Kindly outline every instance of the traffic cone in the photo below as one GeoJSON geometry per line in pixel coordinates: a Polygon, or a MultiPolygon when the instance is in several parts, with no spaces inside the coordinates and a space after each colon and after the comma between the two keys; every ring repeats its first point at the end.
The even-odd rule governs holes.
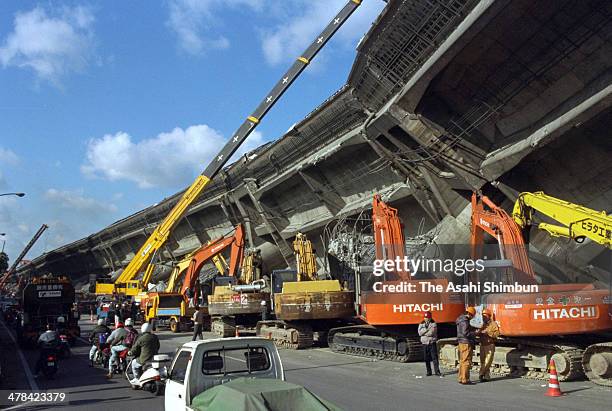
{"type": "Polygon", "coordinates": [[[558,380],[556,368],[555,364],[553,359],[551,358],[549,365],[549,380],[548,389],[545,395],[552,397],[558,397],[563,395],[560,389],[560,386],[558,380]]]}

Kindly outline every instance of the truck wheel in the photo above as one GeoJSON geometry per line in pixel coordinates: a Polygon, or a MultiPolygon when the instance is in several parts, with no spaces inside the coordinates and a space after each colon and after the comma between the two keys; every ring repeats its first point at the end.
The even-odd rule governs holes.
{"type": "Polygon", "coordinates": [[[180,325],[173,317],[170,321],[170,330],[174,333],[178,333],[180,330],[180,325]]]}

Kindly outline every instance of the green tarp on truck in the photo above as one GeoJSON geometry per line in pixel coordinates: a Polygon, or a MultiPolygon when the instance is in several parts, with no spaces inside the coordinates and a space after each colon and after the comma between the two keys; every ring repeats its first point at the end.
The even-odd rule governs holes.
{"type": "Polygon", "coordinates": [[[340,408],[320,398],[303,387],[298,385],[276,379],[260,378],[238,378],[224,384],[216,386],[194,397],[192,404],[193,409],[201,411],[225,411],[229,410],[236,411],[284,411],[288,410],[297,411],[341,411],[340,408]]]}

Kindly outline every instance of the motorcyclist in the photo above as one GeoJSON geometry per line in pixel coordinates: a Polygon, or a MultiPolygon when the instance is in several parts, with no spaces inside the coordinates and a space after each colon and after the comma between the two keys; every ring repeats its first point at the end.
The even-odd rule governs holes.
{"type": "Polygon", "coordinates": [[[57,333],[60,335],[66,335],[67,332],[65,319],[63,316],[59,316],[56,320],[57,333]]]}
{"type": "Polygon", "coordinates": [[[125,328],[123,322],[118,322],[114,331],[112,332],[107,340],[107,342],[111,348],[111,354],[109,362],[109,371],[105,378],[111,379],[113,375],[112,371],[113,365],[117,358],[118,352],[125,350],[127,348],[121,344],[122,340],[127,336],[128,332],[125,328]],[[120,350],[115,349],[116,347],[120,347],[120,350]]]}
{"type": "Polygon", "coordinates": [[[93,360],[98,349],[99,336],[103,334],[110,334],[111,330],[105,325],[105,320],[101,318],[97,322],[97,326],[93,328],[92,332],[89,336],[89,341],[92,345],[89,355],[90,364],[93,368],[93,360]]]}
{"type": "Polygon", "coordinates": [[[39,357],[36,364],[34,377],[38,378],[39,374],[43,367],[49,354],[55,354],[60,342],[59,336],[50,323],[46,327],[46,331],[40,335],[38,339],[37,344],[40,349],[39,357]]]}
{"type": "Polygon", "coordinates": [[[141,334],[133,346],[130,350],[129,355],[135,357],[132,363],[132,369],[135,380],[139,378],[141,374],[142,368],[147,361],[149,361],[158,353],[160,346],[159,338],[154,334],[152,332],[151,324],[145,322],[141,327],[141,334]]]}

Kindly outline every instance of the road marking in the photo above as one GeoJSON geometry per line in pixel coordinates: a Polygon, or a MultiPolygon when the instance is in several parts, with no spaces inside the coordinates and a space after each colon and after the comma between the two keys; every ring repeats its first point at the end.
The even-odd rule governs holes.
{"type": "Polygon", "coordinates": [[[34,404],[34,401],[29,401],[27,402],[13,406],[12,407],[3,409],[3,411],[6,411],[20,409],[20,408],[34,404]]]}
{"type": "Polygon", "coordinates": [[[33,377],[33,375],[23,353],[17,342],[12,334],[6,326],[3,321],[0,323],[11,339],[17,349],[18,354],[23,366],[23,368],[27,378],[32,391],[39,391],[39,387],[33,377]]]}

